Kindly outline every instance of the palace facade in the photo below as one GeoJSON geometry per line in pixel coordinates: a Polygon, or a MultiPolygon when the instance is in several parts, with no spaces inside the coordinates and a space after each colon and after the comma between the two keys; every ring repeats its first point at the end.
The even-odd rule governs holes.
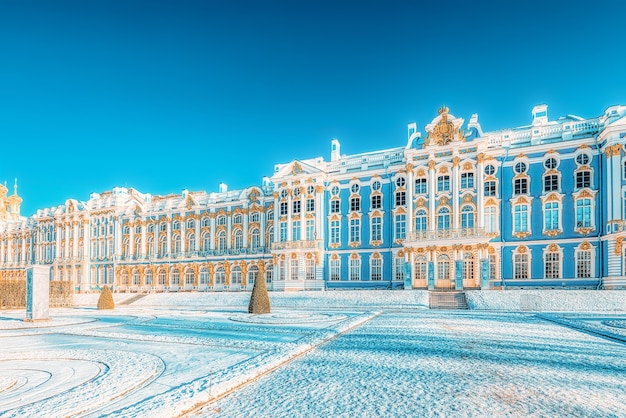
{"type": "Polygon", "coordinates": [[[277,164],[271,177],[265,177],[260,185],[232,192],[223,184],[217,193],[191,192],[156,197],[127,187],[91,195],[87,201],[70,199],[60,206],[42,209],[30,217],[21,216],[16,182],[13,195],[7,197],[8,187],[0,185],[0,279],[23,279],[29,264],[50,265],[54,279],[72,281],[79,292],[95,291],[108,284],[118,291],[251,290],[254,280],[264,278],[272,290],[375,288],[436,289],[541,288],[626,288],[626,228],[626,106],[610,106],[600,117],[585,119],[571,115],[549,121],[547,105],[534,106],[530,125],[485,133],[474,114],[467,124],[444,107],[426,127],[424,136],[412,122],[404,146],[354,155],[341,155],[339,140],[332,140],[330,162],[321,157],[277,164]]]}

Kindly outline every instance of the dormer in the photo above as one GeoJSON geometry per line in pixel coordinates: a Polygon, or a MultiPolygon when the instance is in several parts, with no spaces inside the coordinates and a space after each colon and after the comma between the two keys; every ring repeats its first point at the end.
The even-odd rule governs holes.
{"type": "Polygon", "coordinates": [[[548,120],[548,111],[547,113],[548,106],[544,104],[540,104],[542,105],[537,105],[533,107],[532,112],[533,120],[532,125],[534,126],[539,125],[543,125],[547,124],[548,120]]]}

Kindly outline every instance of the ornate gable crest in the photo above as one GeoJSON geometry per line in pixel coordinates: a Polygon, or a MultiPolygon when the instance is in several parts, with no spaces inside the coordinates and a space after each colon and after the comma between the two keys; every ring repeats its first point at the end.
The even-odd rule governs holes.
{"type": "Polygon", "coordinates": [[[438,113],[441,115],[434,119],[430,124],[425,127],[428,134],[424,144],[425,146],[433,144],[440,145],[446,145],[451,142],[456,141],[465,141],[465,137],[461,130],[463,119],[457,118],[449,114],[449,109],[444,106],[439,109],[438,113]]]}

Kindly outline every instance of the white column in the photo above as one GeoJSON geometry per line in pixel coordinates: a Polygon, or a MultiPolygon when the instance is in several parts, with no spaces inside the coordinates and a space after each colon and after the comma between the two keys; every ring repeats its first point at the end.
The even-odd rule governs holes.
{"type": "Polygon", "coordinates": [[[201,232],[201,217],[198,217],[195,221],[195,238],[196,236],[195,243],[195,248],[192,249],[192,251],[198,251],[200,250],[201,232]]]}
{"type": "Polygon", "coordinates": [[[226,239],[226,248],[231,250],[232,246],[231,238],[232,236],[232,211],[230,206],[227,214],[226,217],[227,222],[226,239]]]}
{"type": "Polygon", "coordinates": [[[484,218],[484,165],[483,156],[477,156],[477,166],[476,178],[476,182],[477,210],[477,225],[480,229],[485,227],[484,218]]]}
{"type": "Polygon", "coordinates": [[[436,180],[435,165],[433,160],[429,161],[428,180],[428,187],[429,191],[428,195],[429,203],[429,229],[433,230],[437,228],[435,208],[436,196],[436,186],[437,188],[436,180]]]}
{"type": "Polygon", "coordinates": [[[187,251],[186,246],[186,221],[181,221],[180,238],[181,245],[180,246],[180,251],[181,253],[185,253],[187,251]]]}
{"type": "Polygon", "coordinates": [[[249,214],[249,208],[246,204],[244,207],[243,220],[242,226],[243,230],[243,245],[244,249],[249,247],[248,242],[248,236],[249,214]]]}
{"type": "Polygon", "coordinates": [[[407,164],[407,220],[407,236],[410,237],[414,230],[414,224],[415,226],[414,217],[414,212],[413,208],[414,202],[414,177],[413,168],[411,164],[407,164]]]}
{"type": "Polygon", "coordinates": [[[134,232],[135,225],[133,224],[129,224],[129,244],[128,249],[129,253],[126,255],[131,258],[134,254],[134,246],[135,230],[134,232]]]}
{"type": "MultiPolygon", "coordinates": [[[[453,163],[451,184],[452,188],[451,192],[452,208],[453,215],[452,216],[452,229],[458,229],[459,227],[460,210],[459,209],[460,185],[458,160],[453,163]]],[[[457,159],[459,157],[454,157],[457,159]]]]}
{"type": "Polygon", "coordinates": [[[209,214],[210,218],[210,248],[211,250],[215,250],[216,246],[215,237],[216,239],[216,224],[215,213],[213,212],[209,214]]]}

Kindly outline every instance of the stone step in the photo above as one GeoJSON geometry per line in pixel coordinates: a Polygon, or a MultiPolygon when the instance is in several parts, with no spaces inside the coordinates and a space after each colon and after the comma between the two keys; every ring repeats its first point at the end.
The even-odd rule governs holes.
{"type": "Polygon", "coordinates": [[[466,298],[465,293],[461,292],[429,292],[429,305],[430,309],[469,309],[466,298]]]}

